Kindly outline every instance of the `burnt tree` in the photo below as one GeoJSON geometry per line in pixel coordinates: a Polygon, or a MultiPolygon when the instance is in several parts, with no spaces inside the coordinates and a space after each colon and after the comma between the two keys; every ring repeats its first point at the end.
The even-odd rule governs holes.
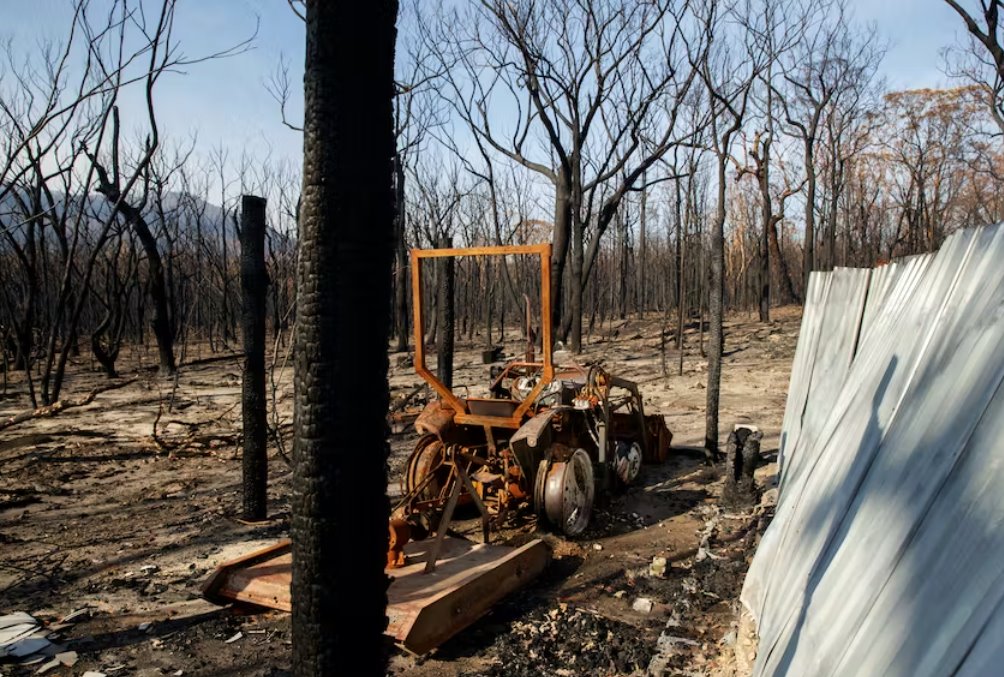
{"type": "MultiPolygon", "coordinates": [[[[750,30],[740,50],[737,45],[719,44],[719,51],[706,53],[701,66],[701,75],[707,90],[712,150],[715,157],[717,191],[716,206],[710,221],[709,283],[708,306],[710,317],[706,411],[705,456],[709,464],[719,459],[719,411],[722,361],[724,344],[725,258],[724,229],[727,217],[727,171],[734,139],[743,126],[753,83],[765,65],[764,51],[759,41],[764,31],[750,30]]],[[[741,15],[735,8],[728,8],[720,15],[718,6],[710,6],[704,18],[709,45],[719,29],[720,18],[735,19],[742,23],[753,17],[741,15]]]]}
{"type": "Polygon", "coordinates": [[[726,445],[725,471],[722,500],[726,506],[748,506],[754,504],[758,498],[754,474],[760,459],[760,443],[763,435],[758,429],[746,426],[739,426],[729,435],[726,445]]]}
{"type": "Polygon", "coordinates": [[[158,247],[157,240],[143,212],[142,208],[125,200],[116,182],[112,183],[107,181],[107,174],[96,166],[101,181],[97,189],[133,229],[143,249],[147,259],[149,293],[153,304],[153,315],[151,319],[151,325],[158,348],[160,369],[169,374],[173,373],[176,368],[174,352],[174,333],[171,325],[168,289],[165,278],[163,261],[158,247]]]}
{"type": "Polygon", "coordinates": [[[88,155],[97,177],[96,192],[104,196],[116,214],[121,215],[127,225],[133,230],[146,256],[149,293],[154,306],[151,325],[158,348],[160,369],[169,375],[175,371],[174,332],[171,319],[169,293],[163,262],[156,236],[148,220],[146,211],[150,164],[158,144],[158,137],[152,115],[151,120],[153,131],[145,143],[144,153],[134,174],[123,184],[120,171],[119,146],[120,128],[118,106],[112,107],[112,169],[111,174],[95,155],[88,155]],[[143,176],[143,193],[135,203],[127,198],[131,188],[143,176]]]}
{"type": "Polygon", "coordinates": [[[241,225],[239,233],[241,252],[242,326],[245,357],[242,390],[243,448],[243,517],[247,520],[264,520],[267,513],[267,428],[265,383],[266,297],[268,283],[265,261],[266,201],[258,196],[244,195],[241,201],[241,225]]]}
{"type": "Polygon", "coordinates": [[[985,88],[989,95],[990,109],[996,123],[1004,132],[1004,25],[1001,21],[1001,10],[1004,6],[1003,0],[982,0],[977,11],[971,13],[955,0],[944,0],[962,19],[971,38],[969,49],[971,63],[963,66],[961,75],[985,88]]]}
{"type": "Polygon", "coordinates": [[[406,236],[406,218],[405,167],[400,153],[396,153],[394,159],[395,229],[394,311],[396,334],[396,352],[407,352],[409,343],[408,336],[409,331],[408,280],[409,275],[408,264],[408,246],[406,236]]]}
{"type": "Polygon", "coordinates": [[[387,382],[391,267],[394,242],[394,197],[392,187],[392,160],[395,150],[392,107],[397,4],[394,0],[354,3],[311,0],[306,3],[306,59],[304,79],[304,158],[297,277],[297,327],[295,348],[294,471],[292,498],[292,672],[299,677],[340,674],[350,668],[357,675],[384,675],[386,662],[384,638],[387,579],[385,569],[389,512],[386,467],[388,454],[386,414],[389,402],[387,382]]]}
{"type": "MultiPolygon", "coordinates": [[[[436,303],[438,316],[437,353],[437,376],[448,388],[452,388],[453,382],[453,362],[455,342],[455,259],[451,257],[438,259],[439,267],[437,285],[437,299],[436,303]]],[[[452,238],[447,236],[440,239],[439,248],[452,248],[452,238]]],[[[488,334],[490,339],[490,330],[488,334]]]]}
{"type": "Polygon", "coordinates": [[[657,171],[661,159],[678,144],[691,142],[692,130],[680,130],[676,123],[697,77],[692,64],[705,46],[701,34],[693,35],[696,20],[692,3],[664,0],[642,3],[625,0],[588,0],[572,3],[489,0],[470,4],[467,13],[452,9],[439,17],[441,28],[429,38],[443,78],[442,96],[471,133],[482,152],[490,152],[541,177],[554,191],[551,274],[552,319],[557,337],[568,340],[572,352],[582,352],[583,300],[605,233],[614,222],[626,195],[668,178],[663,175],[644,184],[641,176],[657,171]],[[508,103],[518,112],[506,129],[497,126],[491,111],[508,103]]]}

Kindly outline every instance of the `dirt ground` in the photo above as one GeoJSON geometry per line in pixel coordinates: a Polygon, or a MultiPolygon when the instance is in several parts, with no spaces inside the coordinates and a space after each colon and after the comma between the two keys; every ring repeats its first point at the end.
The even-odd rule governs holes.
{"type": "MultiPolygon", "coordinates": [[[[162,380],[148,370],[129,386],[99,394],[91,404],[0,431],[0,614],[25,611],[46,622],[80,659],[72,668],[53,668],[47,675],[79,675],[91,669],[110,675],[284,675],[290,660],[290,626],[287,614],[215,607],[199,598],[199,587],[216,564],[289,534],[289,468],[273,448],[270,483],[270,522],[251,526],[238,521],[241,462],[238,455],[240,362],[235,357],[182,367],[177,379],[162,380]],[[60,621],[77,610],[85,610],[67,624],[60,621]]],[[[705,363],[698,350],[698,326],[689,327],[682,376],[676,373],[678,352],[667,351],[669,376],[662,376],[660,317],[620,321],[593,334],[579,362],[601,361],[608,370],[640,383],[648,413],[661,413],[674,435],[672,458],[663,466],[646,466],[637,485],[598,508],[592,527],[575,542],[547,535],[554,561],[538,581],[503,601],[478,622],[425,658],[393,650],[389,673],[415,675],[604,675],[651,674],[725,676],[739,673],[732,650],[738,635],[738,593],[755,544],[770,518],[770,507],[728,508],[721,505],[719,470],[703,466],[699,450],[704,438],[705,363]],[[665,557],[669,563],[662,577],[649,572],[653,557],[665,557]]],[[[780,308],[769,326],[743,314],[727,321],[721,405],[721,442],[736,423],[756,424],[764,433],[761,484],[769,487],[800,318],[799,308],[780,308]]],[[[480,347],[460,344],[455,383],[482,385],[489,367],[480,363],[480,347]]],[[[79,394],[105,382],[87,359],[72,368],[67,394],[79,394]]],[[[420,381],[405,360],[392,355],[391,396],[410,392],[420,381]]],[[[0,419],[26,410],[28,402],[16,374],[0,402],[0,419]]],[[[289,367],[278,374],[277,408],[288,436],[292,393],[289,367]]],[[[415,438],[407,432],[392,437],[391,476],[396,480],[415,438]]],[[[0,676],[34,674],[37,667],[0,662],[0,676]]]]}

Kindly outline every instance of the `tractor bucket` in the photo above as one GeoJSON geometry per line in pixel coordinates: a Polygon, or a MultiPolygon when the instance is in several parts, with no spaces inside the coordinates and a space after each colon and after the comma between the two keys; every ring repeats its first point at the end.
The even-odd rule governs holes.
{"type": "MultiPolygon", "coordinates": [[[[425,573],[427,555],[434,542],[430,540],[410,543],[404,548],[408,563],[402,567],[387,570],[390,581],[387,611],[389,622],[385,633],[416,655],[427,653],[474,622],[503,597],[526,584],[540,574],[550,559],[550,551],[541,539],[536,539],[520,547],[480,544],[457,538],[445,537],[442,542],[434,571],[425,573]]],[[[292,559],[290,541],[286,540],[220,565],[203,585],[202,592],[207,599],[218,604],[238,602],[290,612],[292,605],[290,590],[292,559]]]]}

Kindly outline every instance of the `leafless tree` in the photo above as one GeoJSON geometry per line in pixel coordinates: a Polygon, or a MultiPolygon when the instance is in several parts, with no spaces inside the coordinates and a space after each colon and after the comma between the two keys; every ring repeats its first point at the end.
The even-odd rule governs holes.
{"type": "MultiPolygon", "coordinates": [[[[695,30],[692,4],[686,0],[658,0],[650,4],[613,0],[565,1],[544,3],[484,0],[465,13],[454,10],[438,16],[439,30],[428,30],[440,65],[446,65],[443,94],[455,114],[475,137],[475,142],[544,178],[554,189],[552,294],[554,315],[575,351],[582,347],[582,295],[599,252],[603,234],[613,220],[627,192],[641,188],[640,180],[673,146],[692,137],[693,131],[677,127],[677,117],[696,76],[691,64],[704,47],[701,33],[695,30]],[[516,109],[516,123],[510,126],[499,121],[499,107],[516,109]],[[572,254],[566,285],[566,264],[572,254]]],[[[667,179],[649,174],[649,185],[667,179]]]]}
{"type": "Polygon", "coordinates": [[[944,0],[962,19],[971,38],[969,45],[965,48],[949,50],[952,72],[986,88],[989,95],[990,109],[1000,130],[1004,134],[1004,27],[1001,23],[1001,11],[1004,6],[1004,0],[979,0],[977,9],[973,11],[966,9],[961,1],[955,0],[944,0]]]}
{"type": "Polygon", "coordinates": [[[805,179],[803,263],[803,289],[807,287],[808,274],[817,267],[816,226],[818,179],[818,147],[828,111],[832,110],[835,99],[859,99],[862,92],[870,86],[885,51],[873,27],[858,28],[854,26],[849,16],[845,0],[827,0],[823,2],[806,3],[801,9],[805,17],[802,38],[782,57],[777,69],[781,76],[778,81],[771,80],[773,93],[784,112],[786,131],[801,142],[805,179]]]}
{"type": "Polygon", "coordinates": [[[708,351],[708,373],[705,446],[708,463],[715,461],[719,457],[718,438],[721,367],[724,339],[724,229],[727,216],[727,171],[730,164],[733,143],[745,120],[754,83],[769,62],[769,51],[763,43],[764,29],[759,8],[748,0],[744,2],[729,3],[721,2],[709,3],[702,18],[705,33],[718,47],[708,53],[699,65],[699,71],[706,90],[710,120],[710,149],[716,160],[717,195],[715,212],[710,227],[710,290],[709,297],[710,331],[708,351]]]}
{"type": "Polygon", "coordinates": [[[771,288],[771,259],[777,264],[789,300],[794,298],[795,294],[785,260],[781,255],[777,239],[777,224],[783,217],[783,203],[794,191],[790,185],[775,198],[771,182],[772,152],[776,137],[775,124],[777,109],[775,99],[775,74],[780,70],[782,58],[793,49],[804,33],[809,17],[794,1],[765,3],[757,8],[763,16],[757,17],[757,25],[746,26],[746,30],[751,32],[762,30],[761,42],[765,51],[766,64],[756,82],[759,96],[755,96],[759,111],[757,124],[761,126],[754,132],[752,146],[746,150],[754,165],[740,165],[739,175],[750,174],[756,179],[760,194],[761,220],[761,234],[759,252],[759,317],[762,322],[770,322],[771,288]]]}

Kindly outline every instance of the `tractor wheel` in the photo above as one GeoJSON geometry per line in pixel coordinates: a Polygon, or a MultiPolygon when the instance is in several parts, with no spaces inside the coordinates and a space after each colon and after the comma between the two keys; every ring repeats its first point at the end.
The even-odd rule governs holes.
{"type": "Polygon", "coordinates": [[[590,522],[595,490],[592,461],[587,452],[579,448],[564,460],[542,461],[535,488],[535,501],[538,514],[544,516],[549,523],[567,536],[573,537],[582,533],[590,522]]]}
{"type": "MultiPolygon", "coordinates": [[[[432,500],[439,497],[450,471],[443,463],[445,457],[442,443],[435,435],[426,435],[419,440],[408,461],[403,489],[409,495],[421,486],[414,498],[418,501],[432,500]],[[422,486],[429,474],[433,476],[422,486]]],[[[409,520],[415,528],[412,536],[412,540],[421,540],[437,528],[439,521],[439,511],[429,510],[422,513],[410,515],[409,520]]]]}

